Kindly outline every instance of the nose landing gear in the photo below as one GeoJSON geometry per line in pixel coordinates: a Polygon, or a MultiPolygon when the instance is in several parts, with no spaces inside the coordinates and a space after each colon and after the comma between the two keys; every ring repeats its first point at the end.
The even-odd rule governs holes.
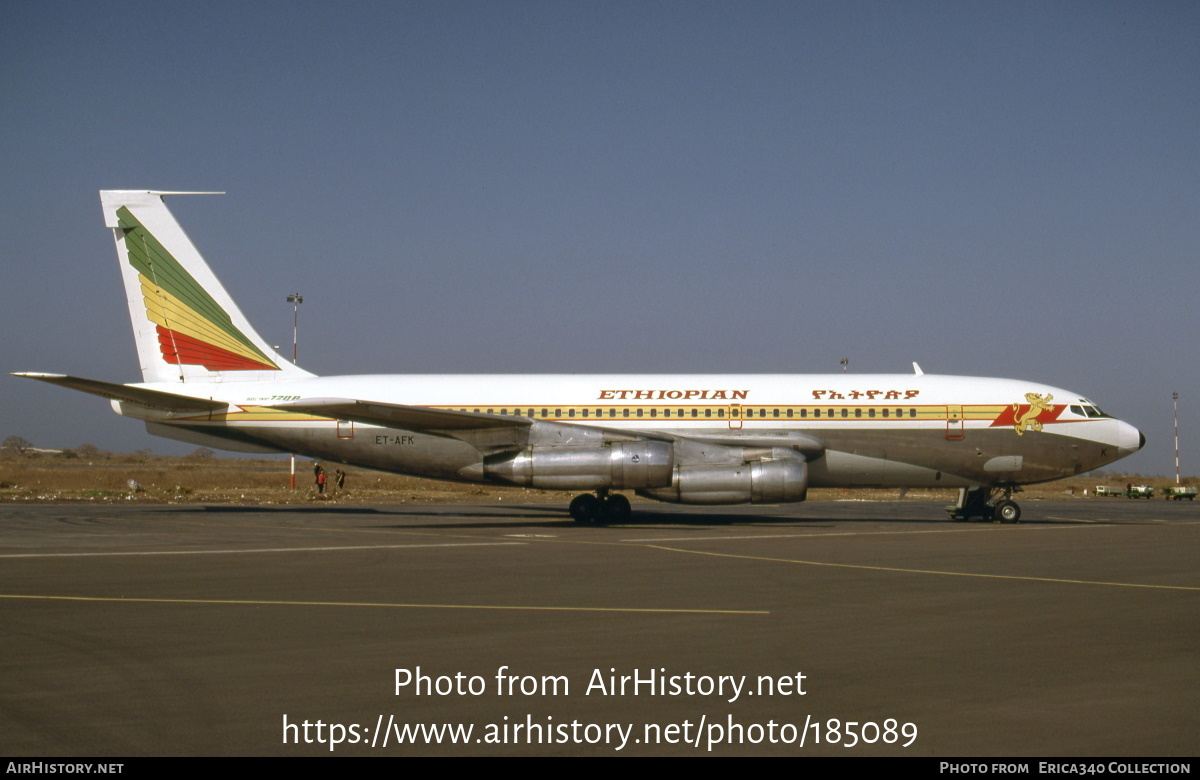
{"type": "Polygon", "coordinates": [[[982,487],[960,489],[958,501],[955,505],[947,507],[947,511],[955,522],[969,521],[973,518],[1004,523],[1018,523],[1021,516],[1021,510],[1018,504],[1012,500],[1013,486],[1001,488],[982,487]],[[993,501],[998,495],[1003,495],[1002,499],[993,501]]]}
{"type": "Polygon", "coordinates": [[[1021,511],[1019,505],[1015,502],[1008,499],[997,501],[994,507],[993,514],[994,519],[1002,523],[1016,523],[1020,521],[1021,511]]]}

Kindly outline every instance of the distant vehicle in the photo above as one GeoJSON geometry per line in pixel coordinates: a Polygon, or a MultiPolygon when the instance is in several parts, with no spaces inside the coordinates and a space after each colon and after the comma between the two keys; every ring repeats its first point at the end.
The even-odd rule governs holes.
{"type": "MultiPolygon", "coordinates": [[[[686,504],[786,503],[804,501],[809,487],[959,487],[954,519],[987,518],[1016,523],[1021,509],[1010,497],[1017,486],[1073,476],[1109,464],[1141,449],[1145,436],[1075,392],[1021,380],[926,375],[915,365],[913,375],[394,375],[316,376],[288,361],[259,336],[162,201],[166,191],[102,191],[103,220],[115,239],[144,382],[125,385],[58,374],[26,373],[21,375],[108,398],[118,413],[146,421],[148,432],[212,448],[292,453],[421,477],[578,491],[568,510],[577,522],[603,522],[628,517],[630,501],[617,490],[632,490],[649,499],[686,504]]],[[[772,319],[778,312],[742,311],[728,321],[747,343],[800,337],[772,319]]],[[[606,302],[590,290],[576,290],[579,306],[602,313],[606,302]]],[[[377,331],[347,335],[348,340],[376,342],[393,336],[377,331]]],[[[406,337],[419,338],[427,323],[412,323],[406,337]]],[[[714,297],[694,301],[698,308],[722,306],[714,297]]],[[[505,322],[482,323],[503,330],[505,322]]]]}
{"type": "Polygon", "coordinates": [[[1130,487],[1128,491],[1128,498],[1152,498],[1154,494],[1154,490],[1152,486],[1144,485],[1136,485],[1130,487]]]}
{"type": "Polygon", "coordinates": [[[1119,488],[1115,488],[1106,486],[1096,486],[1094,492],[1095,495],[1099,497],[1120,497],[1125,495],[1125,491],[1119,488]]]}
{"type": "Polygon", "coordinates": [[[1174,487],[1168,487],[1164,489],[1163,494],[1165,499],[1177,500],[1194,500],[1198,491],[1197,487],[1193,486],[1186,487],[1184,486],[1178,486],[1174,487]]]}

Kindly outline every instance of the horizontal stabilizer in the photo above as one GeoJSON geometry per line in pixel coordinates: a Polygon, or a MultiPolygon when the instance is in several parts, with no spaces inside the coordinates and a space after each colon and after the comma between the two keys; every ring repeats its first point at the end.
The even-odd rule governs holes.
{"type": "Polygon", "coordinates": [[[134,386],[118,384],[66,375],[26,372],[12,374],[15,376],[34,379],[122,402],[131,403],[170,412],[183,412],[212,411],[226,408],[228,403],[170,393],[134,386]]]}

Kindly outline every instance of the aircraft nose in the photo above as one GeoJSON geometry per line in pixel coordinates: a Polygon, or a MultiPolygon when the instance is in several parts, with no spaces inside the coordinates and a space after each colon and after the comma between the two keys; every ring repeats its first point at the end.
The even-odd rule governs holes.
{"type": "Polygon", "coordinates": [[[1121,457],[1125,457],[1138,451],[1144,447],[1146,442],[1145,435],[1132,425],[1121,421],[1119,423],[1118,440],[1118,449],[1121,457]]]}

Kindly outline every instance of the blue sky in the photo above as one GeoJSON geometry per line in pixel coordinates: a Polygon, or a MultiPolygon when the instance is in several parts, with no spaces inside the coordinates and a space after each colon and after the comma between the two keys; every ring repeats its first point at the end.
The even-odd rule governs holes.
{"type": "MultiPolygon", "coordinates": [[[[6,237],[0,348],[4,371],[48,370],[123,382],[139,378],[111,237],[101,223],[98,189],[224,190],[223,197],[175,199],[169,205],[253,322],[272,344],[290,342],[289,291],[302,291],[300,363],[318,372],[830,372],[847,356],[853,373],[907,372],[915,359],[928,372],[1025,378],[1075,390],[1144,430],[1150,442],[1126,467],[1147,474],[1172,472],[1171,391],[1180,391],[1184,472],[1197,473],[1196,287],[1200,224],[1200,7],[1194,3],[843,3],[763,2],[97,3],[9,0],[0,23],[4,155],[0,159],[0,224],[6,237]]],[[[101,400],[9,377],[3,381],[0,436],[21,435],[42,446],[190,452],[112,414],[101,400]]]]}

